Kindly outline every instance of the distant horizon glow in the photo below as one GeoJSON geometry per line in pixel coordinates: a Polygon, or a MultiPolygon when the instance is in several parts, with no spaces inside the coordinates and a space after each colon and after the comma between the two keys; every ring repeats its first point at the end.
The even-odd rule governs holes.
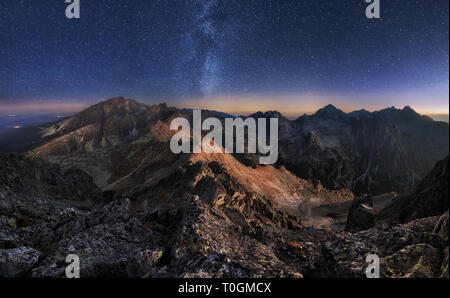
{"type": "Polygon", "coordinates": [[[56,101],[43,101],[41,102],[30,102],[8,103],[4,104],[0,102],[0,114],[4,114],[6,116],[25,114],[30,115],[61,114],[62,113],[76,113],[81,111],[89,107],[89,105],[84,103],[54,102],[56,101]]]}
{"type": "MultiPolygon", "coordinates": [[[[372,104],[363,105],[361,101],[356,97],[338,95],[330,96],[314,94],[310,94],[293,95],[249,95],[245,96],[235,95],[227,95],[212,97],[207,100],[205,98],[187,99],[182,103],[172,100],[144,99],[128,97],[124,96],[124,98],[131,98],[136,101],[150,106],[165,102],[167,105],[179,108],[213,110],[238,116],[241,115],[248,115],[256,112],[277,111],[287,118],[292,119],[298,118],[304,114],[313,114],[318,110],[329,104],[332,104],[343,111],[347,113],[358,110],[364,109],[371,112],[391,107],[402,109],[406,106],[409,106],[420,114],[424,115],[437,116],[437,118],[447,117],[449,114],[449,106],[448,101],[442,101],[435,105],[431,108],[425,104],[419,104],[427,101],[420,101],[416,104],[411,104],[412,101],[407,99],[401,100],[392,98],[388,100],[384,97],[383,104],[378,103],[374,96],[372,104]],[[276,104],[279,102],[283,104],[276,104]]],[[[97,100],[81,101],[73,102],[49,100],[50,101],[41,100],[30,102],[18,102],[0,103],[0,115],[13,115],[26,114],[30,115],[63,114],[75,114],[97,103],[107,100],[107,98],[97,100]]]]}

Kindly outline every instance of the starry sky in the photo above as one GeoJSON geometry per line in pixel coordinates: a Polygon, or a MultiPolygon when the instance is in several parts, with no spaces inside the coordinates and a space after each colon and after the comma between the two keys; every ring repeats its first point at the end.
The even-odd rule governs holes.
{"type": "Polygon", "coordinates": [[[0,0],[0,111],[75,111],[99,101],[119,95],[149,104],[163,102],[180,107],[197,107],[214,109],[236,114],[275,109],[293,117],[312,112],[329,102],[347,111],[363,108],[373,110],[392,106],[401,107],[409,105],[421,113],[449,114],[449,0],[381,0],[381,19],[367,19],[364,12],[368,4],[363,0],[103,0],[81,0],[81,19],[67,19],[65,15],[66,3],[62,0],[0,0]]]}

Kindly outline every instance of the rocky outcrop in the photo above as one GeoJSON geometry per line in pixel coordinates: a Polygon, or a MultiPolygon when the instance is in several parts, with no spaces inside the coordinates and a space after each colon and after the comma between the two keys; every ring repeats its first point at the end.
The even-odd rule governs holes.
{"type": "MultiPolygon", "coordinates": [[[[20,154],[5,154],[0,156],[0,200],[0,204],[5,204],[9,203],[17,205],[23,200],[30,200],[32,204],[40,204],[31,197],[50,197],[56,199],[68,200],[82,202],[90,202],[98,200],[101,196],[101,192],[93,182],[93,178],[81,170],[72,168],[64,172],[57,166],[49,163],[41,159],[32,160],[24,157],[20,154]]],[[[41,212],[38,209],[33,212],[41,212]]]]}
{"type": "Polygon", "coordinates": [[[353,232],[357,232],[371,228],[375,225],[376,212],[373,207],[372,199],[366,195],[367,196],[361,196],[356,198],[353,202],[348,214],[346,226],[344,231],[353,232]]]}
{"type": "Polygon", "coordinates": [[[447,209],[447,212],[443,214],[440,218],[433,231],[433,233],[439,234],[443,239],[447,239],[448,241],[449,233],[449,212],[447,209]]]}
{"type": "Polygon", "coordinates": [[[64,172],[58,167],[40,159],[30,160],[18,154],[0,155],[0,276],[7,277],[19,277],[27,275],[30,271],[41,259],[50,245],[57,239],[53,231],[65,223],[67,219],[63,214],[75,212],[74,206],[83,214],[83,209],[90,208],[103,201],[101,191],[96,187],[89,175],[80,170],[74,169],[64,172]]]}
{"type": "Polygon", "coordinates": [[[300,274],[294,271],[288,265],[279,260],[270,246],[274,240],[271,234],[283,234],[272,226],[264,228],[255,221],[248,221],[246,217],[236,209],[223,207],[218,209],[212,208],[197,196],[188,196],[184,197],[185,203],[184,212],[179,229],[177,230],[171,252],[171,264],[174,271],[182,272],[181,277],[292,277],[300,274]]]}
{"type": "Polygon", "coordinates": [[[8,278],[21,277],[31,270],[33,266],[37,263],[41,254],[38,250],[28,247],[16,247],[9,249],[0,249],[0,276],[8,278]]]}
{"type": "Polygon", "coordinates": [[[2,166],[10,175],[1,172],[0,196],[0,277],[65,277],[66,257],[72,253],[80,257],[80,277],[364,277],[367,255],[375,252],[381,259],[381,273],[383,277],[448,277],[448,212],[442,216],[419,219],[406,224],[391,226],[381,225],[354,233],[342,232],[303,226],[299,219],[278,209],[263,197],[246,193],[236,194],[239,186],[226,184],[224,169],[215,164],[199,166],[191,172],[204,175],[206,169],[215,173],[210,182],[199,183],[196,187],[179,186],[178,196],[166,198],[155,187],[129,199],[117,195],[108,202],[95,196],[80,200],[80,193],[61,191],[70,185],[79,188],[88,187],[90,181],[82,171],[74,170],[61,174],[57,167],[38,160],[28,160],[16,155],[2,157],[2,166]],[[20,166],[15,170],[8,167],[12,160],[20,166]],[[59,179],[57,188],[49,177],[59,179]],[[35,187],[26,187],[21,179],[35,187]],[[232,192],[236,195],[228,196],[232,192]]]}
{"type": "Polygon", "coordinates": [[[449,209],[449,159],[448,157],[443,160],[438,162],[434,168],[416,187],[410,194],[395,199],[392,203],[381,210],[377,218],[380,221],[395,223],[401,223],[408,222],[412,220],[420,218],[440,215],[449,209]]]}
{"type": "Polygon", "coordinates": [[[127,199],[114,201],[100,209],[84,215],[79,215],[75,212],[68,221],[55,223],[59,228],[53,229],[54,237],[59,240],[51,244],[54,245],[46,256],[30,273],[32,277],[64,277],[67,264],[65,260],[68,254],[76,254],[80,259],[80,270],[82,277],[138,277],[142,276],[155,265],[162,256],[163,250],[153,243],[151,232],[140,220],[131,214],[130,203],[127,199]]]}
{"type": "Polygon", "coordinates": [[[80,259],[82,277],[207,276],[247,277],[254,276],[289,276],[295,274],[282,262],[278,260],[271,248],[273,237],[267,233],[280,234],[279,230],[299,228],[301,224],[299,220],[274,208],[268,200],[257,198],[218,202],[216,197],[221,193],[216,191],[211,194],[206,191],[208,184],[201,185],[196,189],[203,197],[185,194],[167,201],[156,202],[152,197],[143,200],[131,201],[125,198],[112,199],[111,203],[106,203],[88,175],[77,169],[68,170],[64,173],[56,166],[38,159],[31,160],[19,155],[0,156],[1,182],[0,191],[0,277],[65,277],[66,257],[70,254],[77,254],[80,259]]]}
{"type": "Polygon", "coordinates": [[[407,224],[403,224],[394,226],[380,225],[367,230],[354,233],[344,233],[325,231],[321,231],[314,229],[303,229],[296,233],[293,239],[303,246],[306,260],[299,270],[306,277],[364,278],[366,268],[370,264],[366,262],[366,257],[370,254],[376,254],[380,259],[380,277],[385,278],[412,277],[444,277],[448,268],[448,242],[438,234],[432,232],[439,221],[439,216],[415,220],[407,224]]]}
{"type": "Polygon", "coordinates": [[[446,242],[447,240],[447,246],[443,253],[444,260],[441,266],[440,271],[439,277],[444,278],[449,278],[449,249],[448,245],[449,235],[449,211],[448,211],[443,215],[441,216],[433,231],[433,233],[439,234],[446,242]]]}

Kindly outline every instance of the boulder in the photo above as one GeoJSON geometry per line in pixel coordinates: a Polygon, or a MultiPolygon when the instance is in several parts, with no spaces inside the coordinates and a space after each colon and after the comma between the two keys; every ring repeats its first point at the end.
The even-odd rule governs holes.
{"type": "Polygon", "coordinates": [[[361,231],[366,230],[374,226],[375,226],[375,222],[376,212],[373,207],[372,199],[365,195],[366,196],[361,196],[356,198],[353,202],[348,214],[346,226],[345,231],[352,232],[352,233],[361,231]]]}
{"type": "Polygon", "coordinates": [[[34,265],[38,262],[41,253],[35,249],[28,247],[18,247],[11,249],[0,249],[0,277],[5,278],[12,278],[23,277],[28,271],[32,269],[34,265]]]}

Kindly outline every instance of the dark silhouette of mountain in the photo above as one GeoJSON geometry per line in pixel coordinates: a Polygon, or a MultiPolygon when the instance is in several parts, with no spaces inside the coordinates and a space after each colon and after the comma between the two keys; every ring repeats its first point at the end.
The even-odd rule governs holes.
{"type": "Polygon", "coordinates": [[[377,220],[398,223],[405,223],[420,218],[440,215],[449,209],[449,157],[448,157],[438,162],[430,173],[419,183],[411,193],[400,197],[396,199],[382,210],[380,212],[377,220]]]}
{"type": "Polygon", "coordinates": [[[347,118],[347,114],[345,113],[341,110],[337,108],[333,105],[330,104],[318,110],[314,115],[316,117],[327,119],[341,120],[347,118]]]}
{"type": "Polygon", "coordinates": [[[407,106],[401,110],[391,108],[371,113],[363,110],[347,114],[331,105],[328,105],[312,115],[305,115],[294,121],[284,120],[280,131],[280,153],[279,164],[284,165],[299,177],[306,179],[319,179],[328,189],[350,189],[356,194],[370,193],[379,194],[394,191],[402,193],[409,190],[433,168],[435,162],[447,156],[449,151],[448,124],[443,122],[437,122],[426,116],[421,116],[407,106]]]}

